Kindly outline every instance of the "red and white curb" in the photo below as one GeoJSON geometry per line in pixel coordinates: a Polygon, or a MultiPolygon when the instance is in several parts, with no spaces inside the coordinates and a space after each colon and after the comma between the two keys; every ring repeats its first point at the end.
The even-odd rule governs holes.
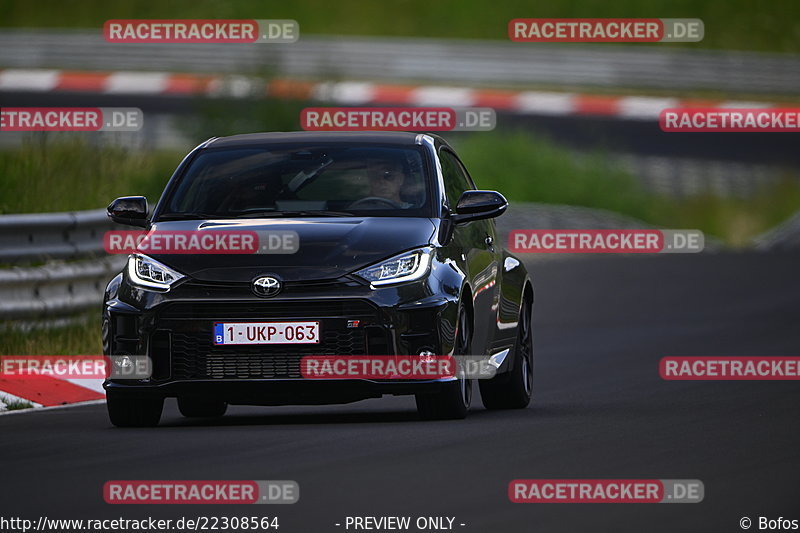
{"type": "Polygon", "coordinates": [[[152,72],[109,72],[32,69],[0,69],[0,91],[55,92],[80,92],[96,94],[155,95],[203,95],[213,97],[237,97],[270,96],[278,98],[323,101],[346,105],[390,105],[472,107],[491,107],[498,111],[551,116],[597,116],[631,120],[657,120],[660,112],[666,108],[694,107],[717,108],[769,108],[777,105],[763,102],[688,99],[646,96],[620,96],[548,91],[529,91],[379,83],[354,81],[320,82],[285,79],[274,79],[268,82],[260,78],[182,73],[152,72]]]}
{"type": "Polygon", "coordinates": [[[105,401],[105,393],[102,387],[102,379],[62,379],[46,376],[40,376],[32,379],[12,378],[14,379],[0,378],[0,414],[8,414],[18,412],[29,411],[29,409],[15,410],[6,410],[6,403],[27,402],[35,408],[48,408],[88,402],[105,401]]]}

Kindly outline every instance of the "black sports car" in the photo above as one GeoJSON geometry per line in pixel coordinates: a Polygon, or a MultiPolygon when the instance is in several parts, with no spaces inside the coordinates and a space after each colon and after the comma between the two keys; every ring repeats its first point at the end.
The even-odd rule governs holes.
{"type": "Polygon", "coordinates": [[[499,192],[478,190],[453,149],[438,136],[412,133],[323,133],[297,132],[240,135],[210,139],[193,150],[179,165],[150,217],[145,197],[117,198],[107,209],[113,221],[149,229],[150,233],[231,229],[276,232],[297,236],[295,247],[285,253],[226,254],[135,253],[129,257],[128,266],[106,286],[102,329],[105,354],[148,356],[152,373],[145,379],[109,379],[105,383],[110,421],[117,426],[158,425],[165,397],[176,397],[183,416],[222,416],[229,404],[267,405],[344,403],[389,394],[414,394],[420,415],[425,419],[464,418],[472,400],[473,379],[452,377],[433,379],[305,379],[299,367],[304,356],[389,356],[482,355],[497,369],[494,378],[478,380],[483,403],[488,409],[523,408],[530,402],[533,375],[532,282],[523,264],[501,246],[493,219],[506,211],[507,201],[499,192]],[[250,334],[257,329],[272,327],[275,339],[250,334]],[[234,342],[246,335],[251,342],[234,342]]]}

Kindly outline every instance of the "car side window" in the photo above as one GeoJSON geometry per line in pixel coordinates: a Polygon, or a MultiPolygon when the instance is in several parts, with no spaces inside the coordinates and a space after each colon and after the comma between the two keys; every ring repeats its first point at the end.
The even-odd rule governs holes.
{"type": "Polygon", "coordinates": [[[462,193],[468,190],[474,189],[472,182],[463,166],[454,154],[448,150],[444,149],[439,151],[439,156],[443,174],[446,198],[451,209],[454,209],[462,193]]]}

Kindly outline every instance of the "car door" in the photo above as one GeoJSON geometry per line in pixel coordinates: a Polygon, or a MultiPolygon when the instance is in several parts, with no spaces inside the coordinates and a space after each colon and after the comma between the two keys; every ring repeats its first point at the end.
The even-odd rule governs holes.
{"type": "MultiPolygon", "coordinates": [[[[459,225],[454,230],[452,244],[457,248],[456,252],[462,255],[473,292],[474,323],[472,345],[473,354],[486,354],[494,339],[495,319],[497,306],[498,270],[500,251],[496,239],[495,225],[492,220],[478,220],[459,225]]],[[[438,152],[444,180],[446,198],[450,212],[454,212],[459,198],[464,191],[474,189],[474,184],[464,166],[453,151],[444,145],[438,152]]]]}

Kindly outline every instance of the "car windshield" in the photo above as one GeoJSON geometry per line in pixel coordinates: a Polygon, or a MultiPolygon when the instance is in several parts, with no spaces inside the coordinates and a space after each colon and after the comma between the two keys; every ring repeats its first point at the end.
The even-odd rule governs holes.
{"type": "Polygon", "coordinates": [[[184,172],[159,215],[157,220],[172,220],[184,218],[250,218],[296,216],[352,216],[431,217],[431,196],[421,147],[351,146],[339,144],[269,148],[263,147],[209,150],[198,154],[184,172]]]}

